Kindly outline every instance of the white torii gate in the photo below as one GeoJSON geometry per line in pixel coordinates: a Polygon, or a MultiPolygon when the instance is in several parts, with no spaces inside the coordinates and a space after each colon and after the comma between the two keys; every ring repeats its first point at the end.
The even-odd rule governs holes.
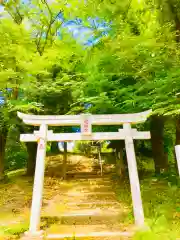
{"type": "Polygon", "coordinates": [[[29,115],[18,112],[18,117],[22,119],[25,124],[36,126],[40,126],[39,131],[35,131],[31,134],[21,134],[19,139],[23,142],[32,142],[37,141],[38,143],[35,174],[33,192],[29,230],[27,234],[30,236],[40,236],[41,232],[39,228],[40,224],[40,220],[42,200],[44,177],[45,165],[46,145],[47,141],[58,141],[81,140],[125,140],[125,144],[127,157],[128,166],[130,182],[135,222],[139,226],[144,226],[144,215],[141,196],[135,153],[133,139],[150,139],[150,132],[141,132],[131,128],[131,124],[143,123],[151,112],[151,110],[145,112],[132,114],[122,114],[100,115],[91,115],[87,114],[77,115],[61,115],[57,116],[35,115],[29,115]],[[81,133],[53,133],[53,131],[48,131],[48,126],[77,126],[77,125],[81,126],[81,133]],[[92,132],[92,125],[121,125],[122,124],[124,129],[121,129],[117,132],[92,132]]]}

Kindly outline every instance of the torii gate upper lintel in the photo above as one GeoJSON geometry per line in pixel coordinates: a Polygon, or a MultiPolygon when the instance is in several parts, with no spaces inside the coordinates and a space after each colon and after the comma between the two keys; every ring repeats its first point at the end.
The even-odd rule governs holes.
{"type": "Polygon", "coordinates": [[[151,110],[139,113],[127,114],[118,114],[96,115],[87,114],[77,115],[59,115],[55,116],[51,115],[31,115],[18,112],[18,117],[22,119],[25,124],[36,126],[40,126],[39,131],[35,131],[31,134],[21,134],[20,140],[24,142],[33,142],[37,140],[38,144],[36,162],[32,202],[31,210],[30,225],[29,230],[27,234],[31,236],[36,236],[41,233],[39,230],[42,200],[45,166],[46,144],[48,141],[93,140],[116,140],[120,139],[125,140],[126,153],[127,157],[129,174],[135,221],[138,226],[144,226],[144,215],[141,196],[135,153],[133,139],[150,139],[150,132],[139,131],[131,128],[131,124],[135,124],[145,122],[151,112],[151,110]],[[81,133],[53,133],[53,131],[48,131],[48,126],[81,126],[81,133]],[[121,129],[117,132],[92,132],[92,125],[123,125],[123,129],[121,129]]]}
{"type": "Polygon", "coordinates": [[[39,126],[43,123],[45,123],[49,125],[50,126],[64,126],[81,125],[83,117],[88,118],[91,120],[91,124],[94,125],[120,125],[124,123],[129,123],[133,124],[142,123],[145,121],[152,111],[153,110],[149,110],[144,112],[139,113],[125,114],[110,114],[100,115],[102,114],[94,115],[89,114],[73,115],[32,115],[26,114],[19,112],[17,113],[19,118],[23,120],[26,124],[35,126],[39,126]]]}

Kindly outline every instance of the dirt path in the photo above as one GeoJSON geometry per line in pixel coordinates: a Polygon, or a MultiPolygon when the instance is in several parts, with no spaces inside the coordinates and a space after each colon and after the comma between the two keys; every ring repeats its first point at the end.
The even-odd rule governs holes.
{"type": "MultiPolygon", "coordinates": [[[[108,240],[112,239],[116,240],[123,239],[128,239],[131,234],[131,229],[128,225],[128,232],[123,220],[127,217],[128,211],[125,206],[117,201],[116,196],[113,190],[113,184],[109,172],[112,166],[104,165],[104,170],[105,174],[104,177],[100,177],[98,161],[83,157],[84,158],[78,157],[69,160],[68,181],[60,182],[60,186],[56,189],[57,193],[50,201],[49,199],[47,206],[43,208],[42,219],[45,224],[45,231],[47,234],[47,239],[97,239],[108,240]]],[[[58,173],[56,159],[50,164],[49,162],[49,169],[53,169],[55,165],[55,172],[58,173]]]]}

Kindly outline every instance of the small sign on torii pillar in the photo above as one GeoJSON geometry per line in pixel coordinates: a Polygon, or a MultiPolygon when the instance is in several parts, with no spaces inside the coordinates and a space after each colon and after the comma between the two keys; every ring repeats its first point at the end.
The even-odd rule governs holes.
{"type": "Polygon", "coordinates": [[[144,226],[144,215],[141,196],[135,153],[133,141],[139,139],[150,139],[150,132],[137,131],[137,129],[132,129],[131,124],[143,123],[151,112],[151,110],[145,112],[133,114],[123,114],[101,115],[90,115],[86,114],[80,115],[58,115],[60,116],[29,115],[18,112],[18,116],[22,119],[24,123],[40,127],[40,131],[34,131],[34,134],[21,134],[20,140],[24,142],[38,142],[36,162],[36,166],[34,182],[32,202],[30,224],[29,231],[27,232],[28,236],[38,236],[42,234],[39,230],[40,222],[40,216],[42,204],[42,198],[44,178],[45,165],[46,145],[47,141],[58,141],[92,140],[125,140],[125,144],[127,157],[129,174],[135,221],[136,225],[140,226],[144,226]],[[48,126],[77,126],[77,125],[81,126],[81,133],[53,133],[53,131],[48,131],[48,126]],[[121,125],[122,124],[124,129],[121,129],[117,132],[92,132],[92,125],[121,125]]]}

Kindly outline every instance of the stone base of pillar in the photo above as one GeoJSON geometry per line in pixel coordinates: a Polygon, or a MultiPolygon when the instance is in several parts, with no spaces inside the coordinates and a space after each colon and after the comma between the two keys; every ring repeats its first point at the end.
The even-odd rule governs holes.
{"type": "Polygon", "coordinates": [[[43,240],[44,238],[44,232],[43,231],[39,231],[34,233],[29,232],[25,232],[23,238],[22,236],[21,240],[43,240]]]}

